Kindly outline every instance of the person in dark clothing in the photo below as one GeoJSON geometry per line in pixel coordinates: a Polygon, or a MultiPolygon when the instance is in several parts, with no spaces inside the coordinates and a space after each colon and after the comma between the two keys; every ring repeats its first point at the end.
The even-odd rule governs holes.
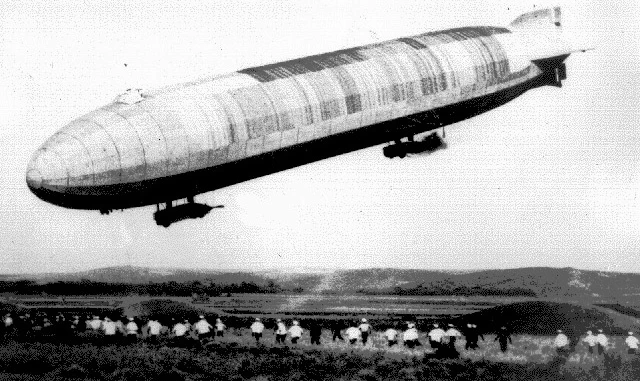
{"type": "Polygon", "coordinates": [[[500,347],[500,348],[503,353],[507,351],[508,346],[507,341],[512,344],[512,341],[510,333],[507,329],[506,326],[502,326],[498,332],[497,331],[496,337],[494,341],[499,341],[500,347]]]}
{"type": "Polygon", "coordinates": [[[477,328],[476,324],[467,324],[467,328],[465,331],[465,338],[466,340],[465,349],[472,349],[474,350],[478,348],[478,340],[480,336],[484,342],[484,337],[477,328]]]}
{"type": "Polygon", "coordinates": [[[314,322],[313,324],[312,322],[310,329],[309,329],[311,341],[311,344],[320,345],[320,339],[322,331],[322,327],[316,322],[314,322]]]}
{"type": "Polygon", "coordinates": [[[342,341],[344,341],[344,339],[341,334],[341,330],[344,328],[342,322],[339,320],[335,320],[332,325],[331,327],[332,335],[332,341],[336,342],[336,338],[342,341]]]}

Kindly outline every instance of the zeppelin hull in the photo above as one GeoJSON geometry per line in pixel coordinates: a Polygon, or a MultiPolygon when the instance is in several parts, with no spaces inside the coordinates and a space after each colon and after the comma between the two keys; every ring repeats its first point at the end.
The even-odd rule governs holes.
{"type": "Polygon", "coordinates": [[[135,182],[100,186],[77,187],[61,192],[43,187],[36,188],[28,185],[35,195],[45,201],[68,208],[80,209],[105,210],[122,209],[162,203],[203,193],[313,162],[419,133],[436,129],[474,116],[500,106],[519,96],[530,89],[546,85],[553,84],[554,79],[546,70],[543,74],[519,85],[490,94],[451,105],[404,117],[317,139],[217,166],[171,176],[135,182]]]}

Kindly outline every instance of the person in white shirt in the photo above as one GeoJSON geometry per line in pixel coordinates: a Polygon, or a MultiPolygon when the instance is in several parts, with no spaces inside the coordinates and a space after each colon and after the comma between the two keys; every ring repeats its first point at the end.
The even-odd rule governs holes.
{"type": "Polygon", "coordinates": [[[116,334],[118,331],[116,324],[109,317],[105,317],[102,323],[101,329],[103,330],[104,334],[104,340],[105,344],[114,344],[117,342],[117,338],[116,334]]]}
{"type": "Polygon", "coordinates": [[[89,328],[94,331],[98,331],[100,330],[102,326],[102,322],[97,315],[94,315],[92,320],[88,321],[87,325],[88,327],[89,328]]]}
{"type": "Polygon", "coordinates": [[[289,333],[291,337],[291,340],[292,344],[297,344],[297,341],[301,338],[303,331],[303,329],[299,326],[299,322],[295,320],[294,320],[292,324],[293,324],[289,329],[289,333]]]}
{"type": "Polygon", "coordinates": [[[350,344],[355,344],[360,337],[361,337],[361,332],[359,328],[355,326],[350,326],[352,327],[347,328],[345,332],[346,335],[348,340],[349,340],[350,344]]]}
{"type": "Polygon", "coordinates": [[[276,336],[276,343],[283,344],[285,343],[286,335],[288,331],[285,324],[283,323],[281,319],[277,319],[276,324],[275,334],[276,336]]]}
{"type": "Polygon", "coordinates": [[[557,335],[554,340],[554,345],[559,356],[567,356],[569,353],[569,346],[570,342],[568,337],[564,334],[562,330],[558,329],[557,331],[557,335]]]}
{"type": "Polygon", "coordinates": [[[441,346],[442,340],[442,339],[445,335],[445,331],[443,329],[439,328],[439,324],[433,324],[433,329],[427,334],[429,338],[429,342],[432,349],[436,350],[437,349],[441,346]]]}
{"type": "Polygon", "coordinates": [[[216,337],[223,337],[226,327],[222,322],[220,318],[217,318],[216,320],[215,327],[215,331],[216,337]]]}
{"type": "Polygon", "coordinates": [[[6,329],[10,328],[13,324],[13,320],[11,316],[11,313],[7,313],[4,317],[3,322],[5,329],[6,329]]]}
{"type": "Polygon", "coordinates": [[[214,327],[205,319],[204,315],[199,316],[200,320],[199,321],[195,323],[193,327],[196,332],[198,336],[198,338],[201,342],[202,344],[202,341],[208,339],[211,335],[211,331],[214,327]]]}
{"type": "Polygon", "coordinates": [[[150,319],[144,327],[143,332],[146,337],[147,341],[153,343],[157,343],[163,327],[161,323],[154,319],[150,319]]]}
{"type": "Polygon", "coordinates": [[[588,346],[588,350],[590,354],[594,354],[594,349],[597,344],[598,340],[596,336],[592,334],[592,331],[588,330],[585,338],[582,339],[582,342],[585,342],[588,346]]]}
{"type": "Polygon", "coordinates": [[[256,339],[256,344],[258,344],[262,336],[262,332],[264,331],[264,325],[260,320],[259,318],[256,318],[254,322],[251,326],[250,328],[252,332],[252,336],[256,339]]]}
{"type": "Polygon", "coordinates": [[[411,349],[415,347],[415,346],[419,346],[420,344],[418,340],[419,336],[418,332],[415,326],[415,324],[411,323],[409,323],[407,327],[408,328],[403,334],[403,340],[404,344],[406,347],[411,349]]]}
{"type": "Polygon", "coordinates": [[[3,320],[0,325],[0,343],[2,343],[5,338],[11,335],[11,332],[13,328],[13,320],[10,313],[8,313],[4,315],[3,320]]]}
{"type": "Polygon", "coordinates": [[[173,327],[171,331],[174,339],[175,345],[179,347],[183,347],[187,345],[189,339],[187,335],[189,329],[184,323],[179,321],[173,327]]]}
{"type": "Polygon", "coordinates": [[[128,342],[133,342],[137,341],[138,337],[138,332],[139,328],[133,317],[128,317],[128,322],[125,326],[126,337],[128,342]]]}
{"type": "Polygon", "coordinates": [[[455,343],[457,339],[458,338],[462,336],[461,332],[455,328],[453,324],[449,324],[448,327],[449,327],[445,334],[448,338],[448,348],[454,350],[455,348],[455,343]]]}
{"type": "Polygon", "coordinates": [[[362,320],[361,318],[361,323],[358,327],[358,328],[361,332],[361,338],[364,346],[365,344],[366,346],[368,339],[369,335],[371,331],[371,327],[369,323],[368,325],[367,319],[363,318],[362,320]]]}
{"type": "Polygon", "coordinates": [[[608,345],[608,339],[606,335],[604,334],[602,328],[597,331],[599,332],[597,336],[596,335],[598,349],[598,353],[599,355],[603,354],[608,345]]]}
{"type": "Polygon", "coordinates": [[[384,334],[387,340],[388,346],[391,347],[397,344],[398,332],[397,330],[392,327],[391,327],[386,330],[384,334]]]}
{"type": "Polygon", "coordinates": [[[629,335],[625,340],[625,344],[627,345],[629,354],[636,354],[638,351],[638,345],[640,344],[640,340],[634,336],[633,337],[634,333],[630,331],[628,334],[629,335]]]}
{"type": "Polygon", "coordinates": [[[175,337],[185,337],[188,330],[188,327],[182,322],[177,322],[172,329],[172,332],[175,337]]]}

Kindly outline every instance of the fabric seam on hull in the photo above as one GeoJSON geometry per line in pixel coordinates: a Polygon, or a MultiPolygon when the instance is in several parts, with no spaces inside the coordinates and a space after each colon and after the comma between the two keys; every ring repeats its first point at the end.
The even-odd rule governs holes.
{"type": "Polygon", "coordinates": [[[137,130],[129,120],[124,116],[115,111],[111,110],[108,110],[111,112],[119,116],[127,122],[127,123],[135,132],[141,147],[143,155],[144,169],[144,174],[143,179],[147,179],[147,166],[148,166],[146,158],[146,154],[145,149],[139,134],[137,130]]]}
{"type": "Polygon", "coordinates": [[[92,123],[103,129],[107,136],[109,137],[113,144],[117,154],[118,154],[119,166],[119,183],[122,183],[122,161],[120,152],[113,138],[109,133],[104,126],[94,120],[88,119],[79,119],[79,121],[85,121],[91,123],[92,123]]]}
{"type": "MultiPolygon", "coordinates": [[[[63,157],[54,149],[49,149],[49,151],[55,154],[59,159],[61,163],[65,164],[65,162],[63,159],[63,157]]],[[[67,174],[66,182],[67,184],[67,189],[69,186],[69,178],[70,176],[68,167],[65,165],[65,170],[67,174]]]]}
{"type": "Polygon", "coordinates": [[[160,133],[163,138],[165,145],[165,159],[164,157],[165,165],[165,173],[162,177],[169,175],[169,165],[168,154],[169,150],[168,143],[166,137],[163,132],[161,126],[151,113],[139,104],[143,102],[136,103],[136,105],[140,110],[141,110],[148,115],[157,127],[160,133]]]}
{"type": "MultiPolygon", "coordinates": [[[[61,134],[64,134],[78,141],[82,146],[87,154],[87,155],[91,162],[92,168],[92,175],[93,183],[95,186],[95,174],[96,176],[95,170],[95,166],[94,161],[89,151],[83,141],[77,137],[69,133],[64,131],[60,131],[61,134]]],[[[68,174],[68,178],[70,176],[69,172],[68,174]]]]}

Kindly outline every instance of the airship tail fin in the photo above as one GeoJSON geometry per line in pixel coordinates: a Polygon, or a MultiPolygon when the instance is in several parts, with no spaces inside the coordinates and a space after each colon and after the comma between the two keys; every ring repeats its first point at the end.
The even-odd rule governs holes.
{"type": "Polygon", "coordinates": [[[549,8],[541,9],[523,14],[516,18],[509,26],[512,31],[532,31],[540,32],[552,30],[561,30],[561,11],[560,7],[555,7],[553,8],[549,8]]]}
{"type": "Polygon", "coordinates": [[[542,60],[549,58],[556,57],[567,56],[574,52],[589,50],[592,48],[581,47],[582,44],[576,44],[574,40],[571,36],[565,34],[562,29],[561,12],[560,7],[555,7],[536,10],[523,14],[518,17],[509,25],[509,29],[518,36],[526,52],[527,59],[531,61],[542,60]]]}

